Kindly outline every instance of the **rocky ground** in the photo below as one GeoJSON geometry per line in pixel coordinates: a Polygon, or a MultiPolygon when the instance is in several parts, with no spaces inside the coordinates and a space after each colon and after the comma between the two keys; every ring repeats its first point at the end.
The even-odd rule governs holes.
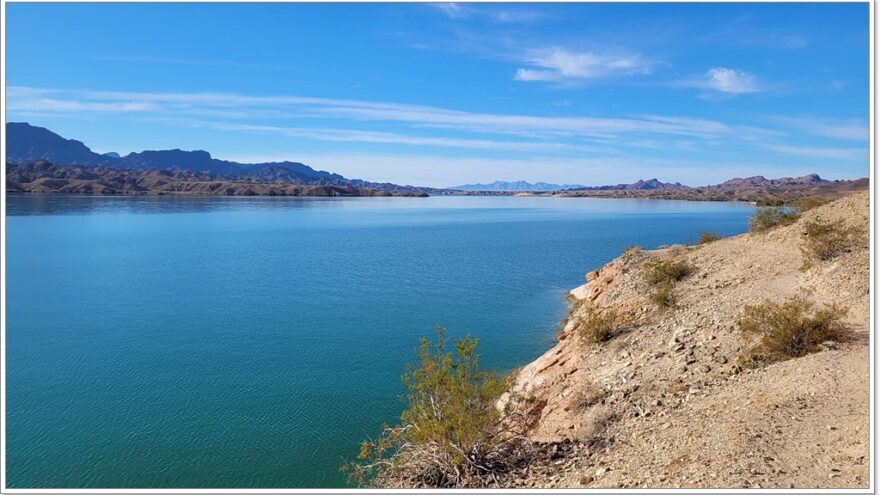
{"type": "Polygon", "coordinates": [[[588,283],[572,291],[575,310],[565,322],[556,346],[521,370],[500,403],[524,411],[533,423],[530,438],[545,445],[543,458],[517,474],[510,486],[575,488],[646,487],[733,488],[867,488],[869,481],[869,196],[865,190],[805,213],[797,223],[760,234],[746,234],[694,247],[677,247],[623,256],[587,276],[588,283]],[[768,300],[781,301],[800,293],[819,304],[832,301],[847,307],[848,337],[841,343],[828,342],[820,352],[759,368],[741,370],[735,363],[748,344],[735,326],[745,306],[768,300]],[[805,221],[841,219],[862,232],[858,246],[841,255],[802,270],[805,221]],[[675,285],[676,307],[661,309],[649,301],[650,290],[638,268],[643,260],[673,256],[685,259],[695,270],[675,285]],[[595,307],[617,309],[627,320],[607,343],[586,343],[575,330],[581,300],[590,300],[595,307]]]}

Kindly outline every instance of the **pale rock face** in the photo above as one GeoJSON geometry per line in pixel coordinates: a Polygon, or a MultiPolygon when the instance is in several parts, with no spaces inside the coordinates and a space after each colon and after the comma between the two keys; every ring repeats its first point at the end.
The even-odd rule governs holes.
{"type": "Polygon", "coordinates": [[[587,283],[570,291],[575,310],[562,326],[556,345],[514,374],[510,391],[499,400],[498,408],[527,409],[535,419],[529,434],[537,442],[573,441],[582,449],[558,468],[548,465],[554,476],[529,474],[515,486],[570,488],[671,487],[691,488],[736,487],[865,488],[868,483],[868,429],[869,256],[867,236],[863,246],[802,271],[803,222],[812,219],[839,220],[868,229],[869,194],[862,191],[805,213],[798,223],[762,234],[746,234],[696,247],[647,251],[627,263],[619,258],[587,275],[587,283]],[[847,306],[852,340],[824,345],[823,351],[758,369],[734,373],[738,357],[749,344],[735,327],[744,306],[768,300],[782,301],[807,288],[816,303],[833,302],[847,306]],[[692,274],[675,284],[676,307],[660,310],[649,302],[650,289],[641,278],[638,267],[642,258],[680,256],[693,268],[692,274]],[[627,318],[609,341],[594,344],[583,341],[575,329],[584,304],[604,310],[612,307],[627,318]]]}

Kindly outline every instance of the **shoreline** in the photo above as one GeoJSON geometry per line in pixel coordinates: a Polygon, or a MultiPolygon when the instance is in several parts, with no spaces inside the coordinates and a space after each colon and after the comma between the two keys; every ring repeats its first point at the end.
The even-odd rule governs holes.
{"type": "Polygon", "coordinates": [[[804,269],[800,250],[804,222],[836,219],[857,227],[868,227],[868,192],[864,191],[804,212],[798,222],[762,233],[746,233],[695,246],[673,246],[619,256],[586,275],[587,282],[568,291],[570,310],[554,345],[538,358],[513,372],[511,385],[496,404],[500,411],[509,408],[530,418],[528,438],[537,444],[566,446],[560,461],[538,461],[536,466],[512,474],[505,488],[773,488],[852,488],[868,486],[868,370],[869,314],[867,245],[804,269]],[[816,304],[832,301],[846,306],[849,337],[839,342],[822,343],[820,351],[755,369],[737,368],[744,343],[735,325],[745,305],[797,296],[804,289],[816,304]],[[694,272],[675,285],[675,306],[662,310],[647,302],[646,284],[638,273],[643,263],[655,259],[684,259],[694,272]],[[580,333],[586,307],[618,312],[626,321],[606,342],[586,343],[580,333]]]}

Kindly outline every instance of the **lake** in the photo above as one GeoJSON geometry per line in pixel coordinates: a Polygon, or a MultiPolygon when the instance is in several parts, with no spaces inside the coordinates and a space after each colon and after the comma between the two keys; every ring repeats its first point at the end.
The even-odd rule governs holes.
{"type": "Polygon", "coordinates": [[[571,198],[499,197],[360,198],[91,197],[10,195],[7,199],[7,480],[9,488],[193,488],[344,487],[340,465],[356,456],[360,441],[399,417],[404,364],[413,361],[419,337],[433,337],[435,324],[445,325],[450,335],[478,336],[483,365],[509,371],[532,360],[550,347],[566,309],[562,293],[583,283],[585,273],[616,257],[624,247],[637,244],[648,248],[695,239],[701,229],[729,235],[744,232],[753,208],[747,204],[571,198]]]}

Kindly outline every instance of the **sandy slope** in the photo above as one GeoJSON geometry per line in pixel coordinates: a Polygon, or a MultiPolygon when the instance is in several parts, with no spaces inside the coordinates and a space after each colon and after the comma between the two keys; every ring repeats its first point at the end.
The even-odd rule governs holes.
{"type": "MultiPolygon", "coordinates": [[[[835,259],[801,271],[803,222],[809,219],[843,219],[868,231],[868,192],[860,192],[806,213],[798,223],[761,235],[747,234],[679,251],[697,270],[676,286],[677,308],[659,311],[647,299],[649,291],[636,268],[640,259],[617,259],[588,276],[588,283],[572,292],[578,298],[592,298],[599,307],[616,307],[628,313],[631,322],[606,344],[585,344],[572,331],[574,316],[565,325],[558,344],[519,372],[510,393],[503,398],[536,418],[531,437],[538,442],[571,441],[563,457],[535,464],[517,476],[514,486],[593,487],[868,487],[869,437],[868,241],[835,259]],[[818,302],[836,302],[847,306],[851,338],[824,351],[757,370],[732,373],[737,356],[747,344],[734,326],[744,306],[768,299],[783,300],[805,289],[811,290],[809,297],[818,302]]],[[[645,257],[669,256],[671,249],[641,254],[645,257]]]]}

